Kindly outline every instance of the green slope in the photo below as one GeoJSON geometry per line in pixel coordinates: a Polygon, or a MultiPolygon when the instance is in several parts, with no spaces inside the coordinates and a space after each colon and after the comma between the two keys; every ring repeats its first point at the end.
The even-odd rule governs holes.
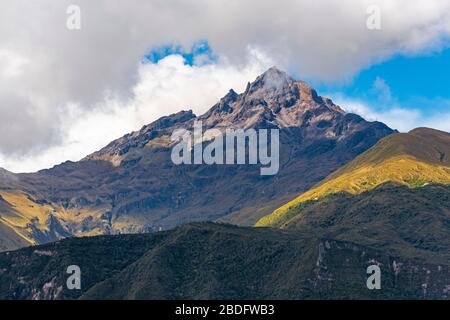
{"type": "Polygon", "coordinates": [[[317,237],[318,233],[301,233],[296,230],[284,230],[265,228],[247,228],[211,223],[189,224],[171,231],[153,234],[109,236],[67,239],[56,243],[0,254],[0,298],[5,299],[170,299],[399,299],[449,299],[445,289],[450,280],[449,264],[443,263],[440,254],[433,255],[426,261],[391,255],[387,250],[379,250],[349,242],[317,237]],[[82,273],[82,290],[67,290],[65,286],[65,269],[72,264],[80,265],[82,273]],[[382,290],[368,290],[366,286],[367,266],[378,263],[382,271],[382,290]],[[423,284],[427,285],[427,291],[423,292],[423,284]]]}
{"type": "Polygon", "coordinates": [[[426,260],[435,260],[440,256],[443,262],[450,262],[450,186],[430,185],[420,188],[409,188],[403,185],[393,184],[386,184],[357,195],[345,193],[334,194],[316,201],[307,201],[300,206],[290,211],[281,227],[285,229],[295,230],[303,234],[316,234],[320,237],[328,237],[352,242],[377,248],[383,250],[388,250],[391,254],[426,260]]]}
{"type": "Polygon", "coordinates": [[[70,238],[40,246],[29,247],[14,251],[0,253],[0,300],[9,299],[28,299],[40,300],[63,299],[76,299],[88,289],[95,284],[110,277],[141,257],[144,253],[165,239],[165,233],[159,233],[150,235],[145,234],[75,238],[70,238]],[[78,265],[82,272],[82,290],[66,290],[67,267],[71,265],[78,265]]]}
{"type": "Polygon", "coordinates": [[[159,246],[116,275],[92,287],[82,298],[87,299],[294,299],[355,299],[422,298],[421,287],[425,270],[430,270],[430,286],[440,291],[450,278],[449,270],[446,264],[442,264],[440,269],[431,260],[427,263],[391,256],[385,252],[352,243],[314,237],[310,234],[300,234],[295,230],[291,232],[263,229],[249,229],[209,224],[211,225],[191,225],[181,228],[174,239],[159,246]],[[366,267],[374,261],[379,262],[384,273],[383,291],[375,292],[366,289],[366,267]],[[395,272],[392,268],[393,262],[403,264],[404,268],[394,277],[395,272]],[[424,270],[414,274],[410,271],[418,267],[424,270]]]}
{"type": "Polygon", "coordinates": [[[329,176],[315,187],[279,208],[271,214],[264,217],[257,222],[256,226],[282,226],[288,219],[292,218],[293,213],[299,214],[303,205],[309,201],[317,201],[330,195],[345,192],[352,194],[359,194],[365,191],[371,190],[385,183],[392,182],[405,185],[411,188],[422,187],[429,183],[450,184],[450,134],[436,130],[424,128],[419,128],[408,133],[391,135],[383,139],[370,149],[345,166],[329,176]]]}

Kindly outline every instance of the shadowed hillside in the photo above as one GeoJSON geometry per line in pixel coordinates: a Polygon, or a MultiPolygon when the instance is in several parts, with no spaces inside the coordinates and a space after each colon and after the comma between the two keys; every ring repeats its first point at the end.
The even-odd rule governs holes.
{"type": "Polygon", "coordinates": [[[142,235],[126,235],[68,239],[56,243],[0,254],[0,297],[4,299],[71,299],[75,298],[90,299],[345,299],[367,299],[449,299],[447,284],[450,280],[449,266],[431,258],[428,262],[390,255],[388,251],[378,250],[352,243],[317,237],[293,231],[241,227],[204,223],[187,225],[171,231],[142,235]],[[82,290],[66,290],[64,269],[71,264],[78,264],[82,271],[82,290]],[[373,264],[379,265],[382,271],[382,290],[368,290],[366,286],[367,275],[366,268],[373,264]]]}

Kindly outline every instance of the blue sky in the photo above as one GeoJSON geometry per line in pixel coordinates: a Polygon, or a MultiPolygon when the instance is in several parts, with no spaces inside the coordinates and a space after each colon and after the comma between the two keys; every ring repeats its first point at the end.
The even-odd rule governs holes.
{"type": "Polygon", "coordinates": [[[361,71],[349,84],[342,86],[323,85],[319,86],[318,90],[328,92],[339,92],[348,97],[352,97],[379,104],[381,108],[389,107],[390,104],[397,104],[402,106],[421,110],[425,112],[443,112],[448,110],[450,98],[449,78],[450,64],[450,49],[445,50],[422,56],[396,56],[382,63],[373,65],[366,69],[361,71]],[[390,97],[383,96],[382,84],[385,84],[385,90],[389,90],[390,97]]]}
{"type": "Polygon", "coordinates": [[[212,63],[216,62],[216,57],[211,48],[206,40],[196,41],[190,48],[184,48],[180,45],[177,44],[163,45],[150,49],[148,54],[146,54],[142,60],[143,63],[157,63],[164,58],[170,55],[176,54],[181,56],[185,59],[185,63],[191,66],[195,64],[212,63]],[[205,58],[200,61],[198,60],[200,57],[205,58]]]}

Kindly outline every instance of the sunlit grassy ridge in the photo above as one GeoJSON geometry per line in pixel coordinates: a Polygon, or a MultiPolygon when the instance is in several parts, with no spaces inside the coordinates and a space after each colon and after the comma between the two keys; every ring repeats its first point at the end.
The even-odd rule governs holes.
{"type": "Polygon", "coordinates": [[[288,217],[292,218],[290,211],[299,207],[309,201],[314,201],[330,195],[342,192],[353,194],[359,194],[365,191],[371,190],[384,183],[393,182],[405,185],[411,188],[421,187],[429,183],[450,184],[450,134],[432,129],[420,128],[405,134],[398,134],[390,136],[382,140],[372,148],[342,168],[338,170],[316,186],[258,221],[256,226],[280,226],[288,217]]]}
{"type": "Polygon", "coordinates": [[[30,200],[26,195],[19,193],[1,192],[0,195],[4,201],[11,206],[10,210],[2,212],[1,221],[3,223],[15,231],[18,235],[26,240],[30,244],[37,244],[36,241],[28,236],[26,230],[31,222],[34,221],[37,227],[43,230],[48,230],[48,227],[45,223],[48,219],[49,214],[54,210],[50,206],[44,205],[38,205],[30,200]]]}
{"type": "MultiPolygon", "coordinates": [[[[53,217],[58,218],[59,223],[62,223],[61,228],[66,230],[73,225],[78,225],[82,224],[84,220],[90,217],[100,218],[104,210],[100,209],[85,210],[73,209],[66,209],[58,205],[46,203],[39,203],[28,195],[21,192],[7,192],[1,191],[0,196],[2,201],[3,209],[0,216],[0,223],[4,225],[12,230],[29,244],[34,245],[38,244],[35,237],[36,233],[49,234],[51,231],[50,227],[52,223],[51,218],[53,217]]],[[[93,236],[101,234],[101,230],[97,228],[93,228],[85,231],[73,230],[76,236],[93,236]]]]}

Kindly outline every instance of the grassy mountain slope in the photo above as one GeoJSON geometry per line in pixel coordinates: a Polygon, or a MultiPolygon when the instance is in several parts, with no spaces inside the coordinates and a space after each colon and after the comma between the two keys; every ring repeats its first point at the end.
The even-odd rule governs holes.
{"type": "MultiPolygon", "coordinates": [[[[58,240],[72,235],[79,236],[99,235],[102,232],[94,226],[90,226],[88,222],[91,220],[102,220],[102,211],[72,208],[64,208],[63,206],[48,202],[44,200],[34,198],[27,193],[7,190],[9,191],[0,191],[0,224],[9,229],[15,237],[22,240],[6,243],[1,250],[9,249],[9,250],[29,245],[33,245],[58,240]]],[[[7,237],[4,232],[0,232],[0,239],[6,241],[7,237]]]]}
{"type": "Polygon", "coordinates": [[[197,223],[183,226],[174,230],[150,234],[107,236],[69,239],[50,244],[0,254],[0,298],[43,299],[272,299],[387,299],[391,298],[428,299],[445,299],[449,297],[446,287],[450,280],[450,269],[448,265],[432,259],[425,263],[419,260],[393,256],[386,252],[348,242],[326,239],[300,233],[295,230],[283,230],[263,228],[247,228],[211,223],[197,223]],[[65,290],[65,269],[72,264],[80,265],[82,273],[82,290],[65,290]],[[368,290],[366,286],[366,267],[375,263],[382,269],[382,290],[368,290]],[[423,290],[425,283],[427,290],[423,290]]]}
{"type": "Polygon", "coordinates": [[[10,248],[19,248],[27,246],[32,244],[26,239],[25,239],[17,233],[16,233],[14,229],[13,229],[4,222],[0,220],[0,234],[2,235],[0,239],[0,251],[4,251],[10,248]]]}
{"type": "Polygon", "coordinates": [[[294,212],[299,213],[298,208],[308,201],[315,201],[333,194],[344,192],[352,194],[359,194],[365,191],[371,190],[387,182],[392,182],[405,185],[411,188],[421,187],[429,183],[450,184],[450,134],[432,129],[420,128],[405,134],[397,134],[384,138],[373,147],[348,164],[329,176],[315,187],[279,208],[269,215],[264,217],[258,221],[257,226],[279,226],[284,224],[287,219],[291,218],[294,212]]]}

